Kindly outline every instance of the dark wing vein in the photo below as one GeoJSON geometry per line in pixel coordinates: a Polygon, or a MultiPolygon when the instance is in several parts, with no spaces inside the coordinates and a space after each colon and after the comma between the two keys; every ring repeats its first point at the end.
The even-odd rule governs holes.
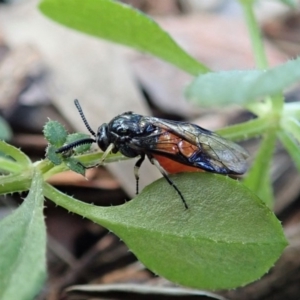
{"type": "Polygon", "coordinates": [[[172,133],[193,145],[199,147],[199,148],[209,161],[212,166],[217,172],[221,171],[222,166],[229,170],[229,172],[234,173],[241,174],[245,172],[247,168],[246,160],[249,154],[241,147],[235,143],[225,139],[212,132],[194,124],[192,124],[185,122],[180,122],[165,120],[154,118],[155,120],[154,124],[159,127],[164,129],[172,133]]]}

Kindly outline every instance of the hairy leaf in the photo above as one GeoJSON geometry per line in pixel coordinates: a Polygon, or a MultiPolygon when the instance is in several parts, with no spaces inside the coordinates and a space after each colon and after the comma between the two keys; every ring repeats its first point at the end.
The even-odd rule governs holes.
{"type": "Polygon", "coordinates": [[[0,258],[0,297],[2,300],[23,299],[33,299],[41,288],[44,282],[46,274],[46,232],[43,213],[43,204],[42,177],[36,173],[32,183],[29,194],[20,207],[16,209],[13,213],[0,222],[1,233],[0,234],[0,249],[1,253],[0,258]]]}
{"type": "Polygon", "coordinates": [[[192,74],[196,75],[207,72],[208,68],[198,62],[177,45],[171,37],[153,20],[146,15],[136,10],[129,6],[116,1],[106,0],[43,0],[40,4],[39,8],[45,15],[62,24],[88,34],[132,47],[149,53],[173,64],[192,74]]]}
{"type": "Polygon", "coordinates": [[[194,103],[203,106],[223,105],[234,104],[245,105],[258,99],[271,95],[276,95],[296,82],[300,81],[300,58],[297,58],[275,68],[267,70],[228,71],[213,73],[209,73],[204,75],[200,75],[186,88],[186,95],[189,100],[194,103]]]}

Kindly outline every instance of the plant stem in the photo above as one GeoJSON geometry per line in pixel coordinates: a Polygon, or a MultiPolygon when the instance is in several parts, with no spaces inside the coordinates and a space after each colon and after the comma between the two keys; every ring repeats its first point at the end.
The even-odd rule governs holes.
{"type": "MultiPolygon", "coordinates": [[[[250,0],[240,0],[243,10],[244,15],[248,29],[252,45],[252,47],[256,63],[257,68],[262,69],[268,69],[268,63],[266,54],[261,33],[260,28],[254,14],[253,5],[254,1],[250,0]]],[[[267,97],[266,100],[270,99],[273,107],[273,110],[280,114],[282,111],[284,100],[281,94],[271,97],[267,97]]]]}
{"type": "Polygon", "coordinates": [[[266,129],[270,127],[270,123],[267,117],[259,117],[243,123],[242,123],[234,125],[217,130],[217,133],[226,138],[235,141],[240,141],[244,140],[261,135],[266,131],[266,129]]]}
{"type": "Polygon", "coordinates": [[[241,0],[240,2],[242,6],[246,22],[250,36],[251,40],[256,63],[256,66],[260,69],[266,69],[268,66],[268,64],[264,47],[262,40],[260,29],[254,14],[253,7],[253,1],[241,0]]]}
{"type": "Polygon", "coordinates": [[[264,202],[271,208],[273,205],[273,194],[270,175],[270,167],[276,140],[276,129],[270,129],[263,137],[260,147],[257,153],[254,161],[248,173],[244,179],[243,183],[257,195],[264,202]]]}
{"type": "Polygon", "coordinates": [[[277,113],[277,115],[281,117],[282,111],[283,113],[284,102],[284,98],[282,93],[278,94],[271,97],[273,108],[273,112],[276,113],[277,113]]]}
{"type": "Polygon", "coordinates": [[[47,159],[43,159],[45,160],[38,161],[34,163],[34,166],[37,167],[37,168],[42,174],[46,173],[54,167],[53,163],[47,159]]]}
{"type": "Polygon", "coordinates": [[[16,162],[2,157],[0,157],[0,169],[6,171],[10,173],[18,173],[22,171],[23,167],[23,166],[16,162]]]}
{"type": "Polygon", "coordinates": [[[105,227],[110,228],[110,226],[115,220],[114,216],[119,207],[106,207],[96,206],[92,204],[85,203],[63,193],[57,190],[57,189],[45,182],[44,181],[43,187],[43,191],[45,196],[56,204],[74,213],[78,214],[95,222],[105,227]]]}
{"type": "Polygon", "coordinates": [[[33,169],[29,170],[26,170],[28,171],[22,173],[9,175],[0,177],[0,194],[4,194],[18,192],[24,191],[30,189],[33,173],[33,169]]]}
{"type": "Polygon", "coordinates": [[[45,181],[47,180],[54,175],[68,170],[70,169],[65,165],[65,163],[60,164],[62,165],[55,166],[48,171],[43,174],[43,177],[45,181]]]}

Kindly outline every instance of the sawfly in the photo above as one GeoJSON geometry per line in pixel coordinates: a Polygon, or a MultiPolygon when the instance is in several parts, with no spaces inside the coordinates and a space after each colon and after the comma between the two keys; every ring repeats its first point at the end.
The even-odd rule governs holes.
{"type": "Polygon", "coordinates": [[[137,194],[138,192],[139,170],[146,157],[156,166],[167,181],[176,190],[184,204],[185,208],[189,208],[181,192],[169,176],[169,174],[184,172],[204,171],[226,175],[240,175],[246,172],[247,168],[247,161],[248,153],[241,146],[222,137],[217,134],[192,123],[168,120],[154,117],[145,116],[131,112],[126,112],[115,117],[110,122],[100,125],[96,133],[92,130],[85,117],[78,100],[75,100],[75,104],[86,127],[94,138],[85,138],[63,146],[55,151],[58,153],[63,153],[79,145],[96,143],[104,153],[100,163],[102,163],[110,152],[115,153],[120,152],[125,156],[130,158],[139,157],[135,164],[134,173],[137,184],[137,194]]]}

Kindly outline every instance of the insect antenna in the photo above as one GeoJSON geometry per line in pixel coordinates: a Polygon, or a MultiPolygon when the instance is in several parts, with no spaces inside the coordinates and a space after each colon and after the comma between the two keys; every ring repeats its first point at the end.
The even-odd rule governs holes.
{"type": "MultiPolygon", "coordinates": [[[[96,142],[96,140],[91,138],[87,138],[76,141],[75,141],[62,147],[61,147],[54,152],[58,153],[62,153],[67,151],[78,146],[86,144],[91,144],[96,142]]],[[[77,109],[86,127],[91,134],[95,137],[96,137],[96,135],[94,131],[92,130],[85,117],[82,109],[77,99],[75,99],[74,102],[77,109]]]]}
{"type": "Polygon", "coordinates": [[[90,138],[86,138],[84,139],[80,139],[82,140],[75,141],[60,148],[55,151],[57,153],[62,153],[67,151],[71,149],[80,145],[88,144],[92,144],[92,143],[96,142],[95,139],[90,138]]]}
{"type": "Polygon", "coordinates": [[[82,109],[80,105],[78,100],[76,99],[75,98],[74,103],[85,125],[89,132],[94,136],[96,136],[95,132],[92,129],[88,123],[85,117],[82,109]]]}

